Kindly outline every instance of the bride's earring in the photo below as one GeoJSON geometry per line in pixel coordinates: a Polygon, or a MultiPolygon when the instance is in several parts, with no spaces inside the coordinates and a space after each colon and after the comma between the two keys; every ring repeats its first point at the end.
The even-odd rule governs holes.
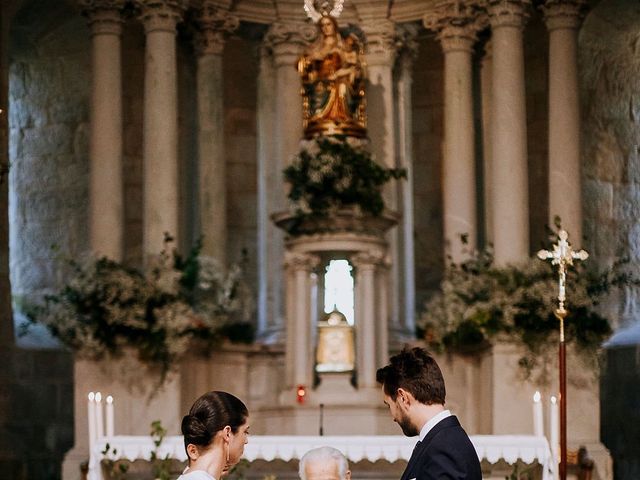
{"type": "Polygon", "coordinates": [[[230,458],[229,449],[229,443],[227,442],[225,443],[226,449],[226,463],[228,466],[229,462],[229,456],[230,458]]]}

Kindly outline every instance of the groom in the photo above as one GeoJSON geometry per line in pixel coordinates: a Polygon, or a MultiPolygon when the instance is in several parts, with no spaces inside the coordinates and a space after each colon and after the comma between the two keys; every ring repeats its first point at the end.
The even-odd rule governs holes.
{"type": "Polygon", "coordinates": [[[388,407],[395,422],[399,425],[406,436],[419,436],[419,441],[400,480],[481,480],[482,476],[478,456],[469,438],[461,426],[457,418],[445,409],[445,386],[443,376],[436,362],[423,348],[404,349],[404,351],[390,358],[390,364],[377,371],[377,381],[383,386],[384,402],[388,407]]]}

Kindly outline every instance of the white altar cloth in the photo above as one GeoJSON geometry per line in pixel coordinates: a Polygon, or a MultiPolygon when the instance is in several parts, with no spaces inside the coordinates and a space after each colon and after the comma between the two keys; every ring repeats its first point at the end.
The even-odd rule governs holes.
{"type": "MultiPolygon", "coordinates": [[[[266,436],[251,435],[243,456],[249,461],[258,460],[270,461],[276,459],[287,461],[299,458],[310,449],[321,446],[329,445],[343,452],[350,462],[385,460],[391,462],[399,460],[408,461],[418,437],[390,436],[266,436]]],[[[538,437],[527,435],[477,435],[470,437],[481,461],[485,460],[492,464],[502,460],[511,465],[520,460],[526,464],[539,463],[543,469],[542,480],[552,480],[555,467],[546,437],[538,437]]],[[[88,480],[103,480],[100,464],[103,459],[149,460],[155,447],[151,437],[139,436],[115,436],[111,438],[104,437],[96,442],[92,451],[89,464],[88,480]],[[111,446],[110,452],[117,451],[117,455],[103,453],[107,443],[111,446]]],[[[185,462],[186,455],[182,436],[171,436],[165,438],[157,451],[157,458],[171,457],[185,462]]]]}

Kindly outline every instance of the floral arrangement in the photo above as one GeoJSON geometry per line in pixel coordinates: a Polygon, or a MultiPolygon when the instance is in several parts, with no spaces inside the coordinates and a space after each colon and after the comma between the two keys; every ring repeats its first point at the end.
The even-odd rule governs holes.
{"type": "Polygon", "coordinates": [[[248,293],[242,281],[240,264],[232,266],[226,274],[212,259],[200,256],[200,243],[185,257],[167,250],[172,239],[166,238],[164,251],[143,271],[131,268],[106,258],[87,257],[79,261],[70,261],[71,273],[69,282],[55,293],[45,297],[42,303],[24,308],[31,324],[38,322],[46,326],[51,333],[81,358],[97,359],[107,355],[118,356],[124,347],[134,348],[142,362],[161,368],[162,379],[181,356],[198,344],[205,353],[223,339],[249,343],[253,340],[253,326],[247,321],[248,293]]]}
{"type": "Polygon", "coordinates": [[[376,216],[380,215],[384,209],[384,202],[381,191],[384,184],[393,179],[406,178],[406,171],[402,169],[385,168],[375,162],[364,141],[347,136],[336,135],[316,138],[307,142],[291,164],[284,171],[284,176],[290,187],[288,197],[293,204],[296,216],[302,219],[308,217],[327,217],[333,210],[354,205],[364,213],[376,216]]]}
{"type": "MultiPolygon", "coordinates": [[[[425,305],[424,312],[418,320],[418,336],[424,338],[433,350],[472,354],[487,348],[498,339],[507,339],[523,346],[526,353],[519,361],[526,379],[535,369],[542,365],[542,360],[555,353],[560,324],[552,312],[557,308],[558,274],[549,263],[534,258],[522,265],[496,266],[491,251],[478,252],[462,264],[451,263],[445,271],[440,290],[425,305]]],[[[565,337],[567,342],[575,345],[577,351],[589,366],[597,367],[597,350],[611,332],[609,321],[598,310],[599,301],[611,288],[638,282],[621,267],[625,263],[621,260],[611,269],[601,272],[594,272],[577,263],[567,272],[568,300],[565,306],[569,313],[565,321],[565,337]]]]}

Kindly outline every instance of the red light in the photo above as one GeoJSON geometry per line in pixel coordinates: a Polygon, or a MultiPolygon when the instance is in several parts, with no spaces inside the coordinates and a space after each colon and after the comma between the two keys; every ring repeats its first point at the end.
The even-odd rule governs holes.
{"type": "Polygon", "coordinates": [[[305,386],[301,385],[298,385],[296,392],[297,398],[297,402],[301,404],[304,403],[304,399],[306,395],[306,390],[305,386]]]}

